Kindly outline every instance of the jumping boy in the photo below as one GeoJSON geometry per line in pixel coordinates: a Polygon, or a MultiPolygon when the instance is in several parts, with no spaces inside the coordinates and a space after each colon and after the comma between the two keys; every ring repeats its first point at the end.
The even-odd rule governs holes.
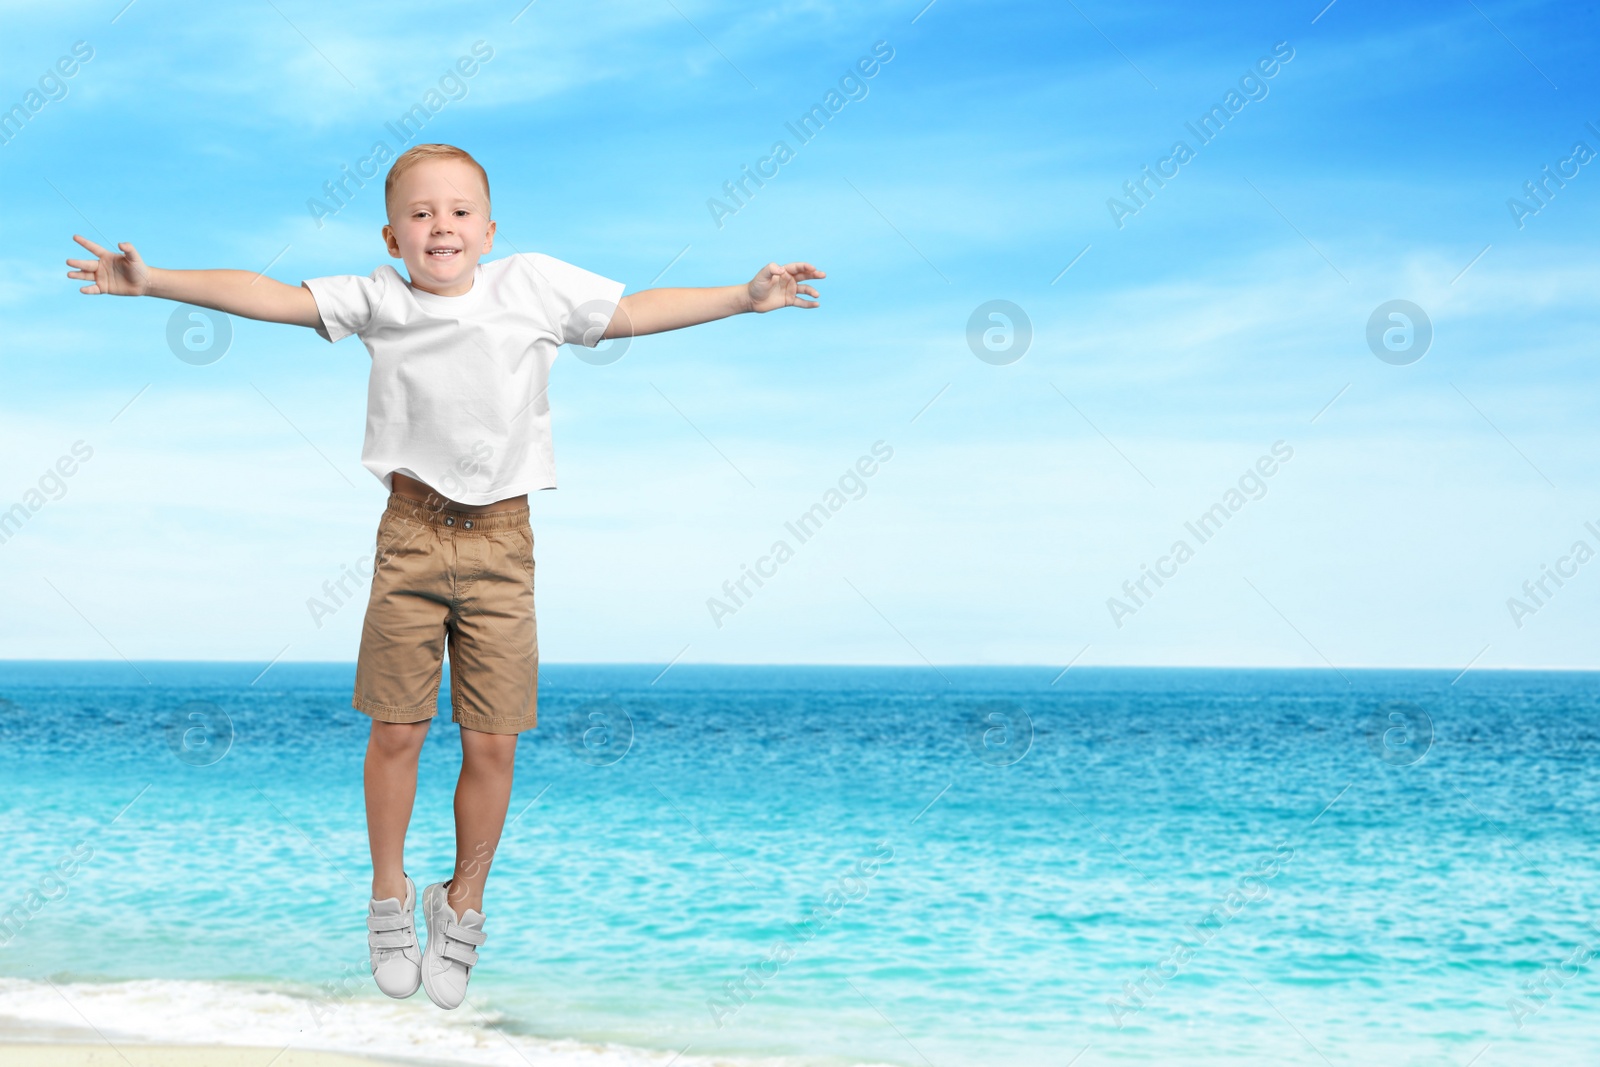
{"type": "Polygon", "coordinates": [[[353,705],[372,719],[363,774],[373,875],[367,922],[372,974],[383,993],[404,999],[421,987],[441,1009],[460,1005],[484,938],[483,890],[510,799],[517,737],[536,725],[538,659],[533,590],[534,562],[527,493],[556,486],[546,388],[557,347],[680,329],[743,312],[818,306],[816,289],[804,282],[826,276],[807,263],[768,264],[745,286],[648,289],[623,296],[624,284],[539,253],[515,254],[481,264],[494,239],[487,174],[469,153],[449,145],[422,143],[399,155],[386,175],[384,240],[390,257],[404,260],[409,282],[387,263],[369,274],[312,278],[295,287],[239,270],[172,270],[148,267],[126,241],[115,254],[76,234],[73,239],[98,258],[66,260],[83,293],[159,297],[250,318],[312,328],[331,342],[357,334],[372,356],[362,462],[391,492],[377,531],[375,567],[358,656],[353,705]],[[451,666],[451,720],[459,724],[463,761],[455,795],[456,863],[452,878],[426,886],[422,898],[427,946],[419,949],[415,929],[416,889],[403,867],[404,840],[414,802],[418,759],[436,704],[446,648],[451,666]]]}

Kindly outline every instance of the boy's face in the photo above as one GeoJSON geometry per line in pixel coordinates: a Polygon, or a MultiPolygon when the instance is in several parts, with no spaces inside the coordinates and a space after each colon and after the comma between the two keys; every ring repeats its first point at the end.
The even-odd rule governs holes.
{"type": "Polygon", "coordinates": [[[395,185],[390,223],[382,230],[390,255],[404,260],[413,286],[448,297],[469,291],[479,258],[491,250],[495,225],[488,217],[487,194],[476,168],[459,159],[434,159],[421,162],[402,175],[395,185]]]}

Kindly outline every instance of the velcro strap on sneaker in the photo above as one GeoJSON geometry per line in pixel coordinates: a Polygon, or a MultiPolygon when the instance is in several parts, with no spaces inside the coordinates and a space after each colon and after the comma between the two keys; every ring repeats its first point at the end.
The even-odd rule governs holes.
{"type": "Polygon", "coordinates": [[[414,942],[414,935],[408,931],[390,931],[386,932],[371,932],[368,937],[369,949],[402,949],[410,947],[414,942]]]}
{"type": "Polygon", "coordinates": [[[457,923],[447,921],[443,931],[447,939],[478,945],[484,944],[486,940],[486,933],[480,930],[465,927],[457,923]]]}
{"type": "Polygon", "coordinates": [[[441,951],[441,956],[461,962],[470,968],[476,964],[479,956],[475,950],[463,944],[453,941],[447,940],[441,951]]]}
{"type": "Polygon", "coordinates": [[[370,931],[391,931],[408,929],[412,923],[412,917],[404,914],[388,915],[375,915],[369,914],[367,918],[367,924],[370,931]]]}

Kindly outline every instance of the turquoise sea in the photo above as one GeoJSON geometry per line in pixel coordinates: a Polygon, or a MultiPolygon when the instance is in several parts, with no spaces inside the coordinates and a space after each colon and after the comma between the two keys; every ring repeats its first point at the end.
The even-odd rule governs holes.
{"type": "MultiPolygon", "coordinates": [[[[1096,1064],[1490,1064],[1596,1062],[1600,1048],[1600,679],[1593,673],[1122,669],[737,667],[544,666],[538,729],[522,737],[509,825],[485,897],[488,939],[464,1009],[383,998],[366,975],[364,911],[370,882],[360,772],[369,721],[349,707],[353,666],[14,661],[0,665],[0,1040],[85,1035],[92,1041],[188,1041],[335,1049],[477,1064],[1091,1065],[1096,1064]]],[[[449,872],[458,741],[446,707],[425,747],[407,866],[420,886],[449,872]]]]}

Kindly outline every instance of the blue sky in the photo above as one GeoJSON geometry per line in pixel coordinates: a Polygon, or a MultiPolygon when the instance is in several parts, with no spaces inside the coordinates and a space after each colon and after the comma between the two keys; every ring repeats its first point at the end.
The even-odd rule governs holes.
{"type": "Polygon", "coordinates": [[[638,340],[610,366],[558,358],[551,388],[559,488],[533,500],[541,654],[546,661],[1126,664],[1443,667],[1596,666],[1600,562],[1569,559],[1578,540],[1600,551],[1600,494],[1595,493],[1598,163],[1567,163],[1577,141],[1600,153],[1593,12],[1551,3],[1288,4],[914,3],[662,4],[157,4],[3,5],[4,107],[17,103],[81,40],[94,52],[0,148],[6,214],[0,400],[0,509],[51,490],[0,548],[5,657],[354,660],[364,600],[315,623],[306,603],[369,551],[385,493],[359,463],[369,357],[355,338],[332,347],[308,330],[237,320],[224,358],[193,366],[167,347],[168,302],[80,296],[64,274],[72,233],[134,244],[157,267],[267,269],[278,280],[370,272],[384,261],[380,180],[319,225],[307,203],[378,139],[481,41],[494,52],[416,138],[462,145],[489,169],[501,254],[539,250],[641,288],[745,282],[767,260],[810,260],[828,271],[820,309],[748,316],[638,340]],[[894,456],[736,612],[715,621],[707,605],[880,440],[894,456]],[[1367,320],[1391,299],[1421,306],[1434,332],[1422,359],[1395,366],[1368,348],[1367,320]],[[973,354],[968,319],[992,299],[1022,307],[1033,333],[1023,358],[998,366],[973,354]],[[807,144],[786,130],[881,41],[894,53],[807,144]],[[1186,529],[1278,443],[1293,452],[1204,544],[1186,529]],[[707,203],[780,140],[794,156],[719,228],[707,203]],[[1107,202],[1183,140],[1193,154],[1118,227],[1107,202]],[[1519,225],[1507,203],[1547,167],[1577,170],[1519,225]],[[1207,144],[1186,127],[1243,85],[1237,111],[1207,144]],[[93,452],[57,488],[47,473],[81,441],[93,452]],[[1550,566],[1571,574],[1532,601],[1522,588],[1550,566]],[[1149,565],[1171,577],[1128,595],[1149,565]],[[1193,556],[1160,564],[1183,539],[1193,556]]]}

